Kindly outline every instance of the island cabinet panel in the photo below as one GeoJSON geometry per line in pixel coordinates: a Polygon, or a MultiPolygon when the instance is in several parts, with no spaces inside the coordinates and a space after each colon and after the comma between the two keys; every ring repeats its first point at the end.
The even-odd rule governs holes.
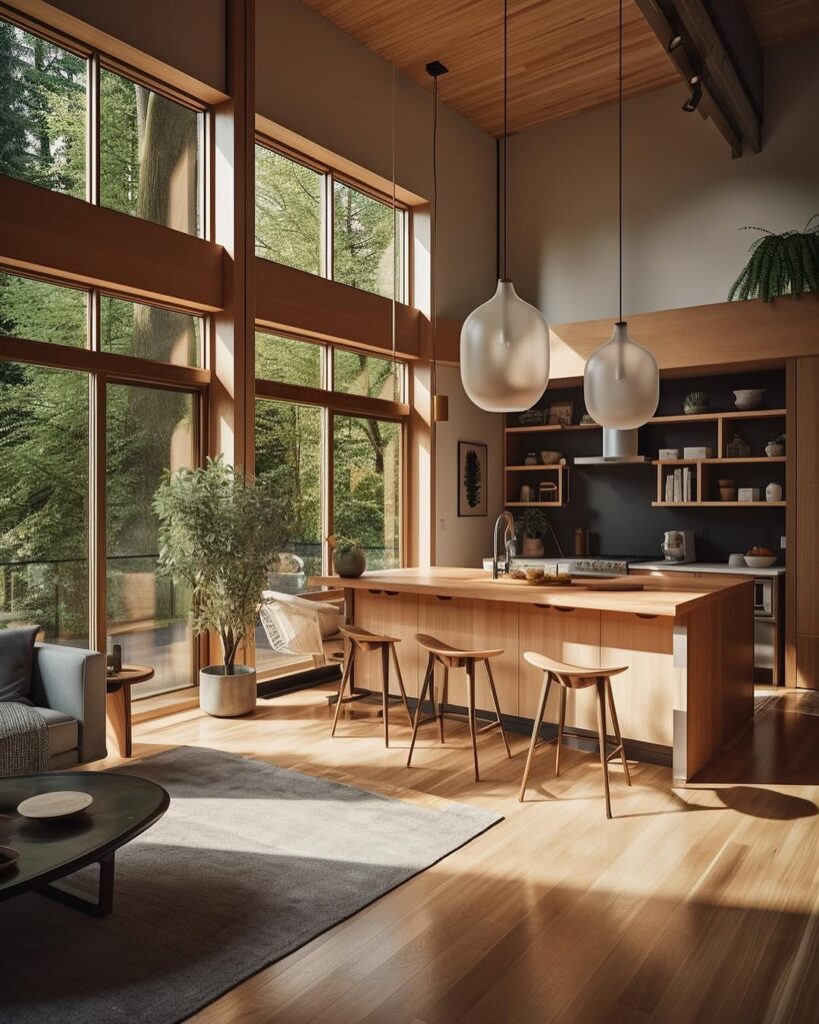
{"type": "Polygon", "coordinates": [[[648,617],[632,613],[605,612],[601,617],[600,665],[611,668],[625,666],[627,671],[612,677],[612,688],[622,736],[671,747],[673,743],[673,718],[671,711],[674,696],[673,645],[673,620],[668,617],[648,617]]]}
{"type": "MultiPolygon", "coordinates": [[[[421,595],[418,600],[418,630],[454,646],[461,646],[467,649],[501,649],[504,653],[492,659],[491,663],[502,714],[518,715],[518,678],[519,664],[518,627],[518,606],[511,603],[507,604],[460,598],[443,598],[421,595]]],[[[465,670],[450,670],[449,679],[448,704],[465,707],[467,702],[465,670]]],[[[483,667],[479,664],[476,668],[476,706],[482,710],[492,710],[491,696],[483,667]]],[[[436,690],[440,700],[443,672],[440,666],[436,670],[436,690]]],[[[422,663],[420,667],[419,686],[426,666],[422,663]]]]}
{"type": "MultiPolygon", "coordinates": [[[[521,656],[519,695],[520,717],[534,719],[543,682],[543,673],[523,659],[525,651],[533,651],[576,666],[593,666],[599,663],[601,618],[600,611],[563,606],[520,605],[519,640],[521,656]]],[[[567,693],[566,724],[572,727],[593,730],[597,729],[594,688],[567,693]]],[[[559,687],[553,684],[544,718],[544,722],[557,723],[559,710],[559,687]]]]}
{"type": "MultiPolygon", "coordinates": [[[[407,696],[417,697],[419,686],[419,652],[414,638],[418,630],[418,595],[374,590],[357,590],[354,597],[354,620],[356,624],[374,632],[396,637],[402,641],[395,646],[407,696]]],[[[367,653],[360,652],[356,655],[354,681],[356,686],[381,693],[381,657],[378,651],[367,653]]],[[[392,663],[390,669],[390,692],[396,695],[400,694],[392,663]]]]}

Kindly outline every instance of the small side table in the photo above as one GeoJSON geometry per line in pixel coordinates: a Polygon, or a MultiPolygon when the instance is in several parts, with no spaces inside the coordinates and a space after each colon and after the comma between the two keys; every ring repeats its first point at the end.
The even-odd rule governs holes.
{"type": "Polygon", "coordinates": [[[154,669],[146,666],[124,665],[119,672],[107,675],[107,699],[106,706],[107,716],[119,749],[120,756],[132,757],[131,694],[131,685],[150,680],[154,675],[154,669]]]}

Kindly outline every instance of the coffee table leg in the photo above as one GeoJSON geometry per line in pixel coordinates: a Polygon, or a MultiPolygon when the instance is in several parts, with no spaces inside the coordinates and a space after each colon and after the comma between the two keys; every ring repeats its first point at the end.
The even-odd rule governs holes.
{"type": "Polygon", "coordinates": [[[111,913],[113,906],[114,878],[114,852],[107,857],[100,859],[99,866],[98,896],[96,900],[90,899],[65,881],[41,884],[36,887],[38,892],[94,916],[103,917],[111,913]]]}

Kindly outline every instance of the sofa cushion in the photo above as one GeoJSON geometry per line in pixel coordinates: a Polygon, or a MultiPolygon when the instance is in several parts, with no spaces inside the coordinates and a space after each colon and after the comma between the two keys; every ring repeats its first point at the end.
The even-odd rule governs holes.
{"type": "Polygon", "coordinates": [[[45,719],[48,730],[49,749],[52,757],[77,749],[79,744],[78,723],[76,719],[64,713],[50,708],[40,707],[34,707],[36,711],[45,719]]]}
{"type": "Polygon", "coordinates": [[[15,701],[30,705],[29,693],[32,675],[34,644],[40,626],[27,626],[0,630],[0,701],[15,701]]]}

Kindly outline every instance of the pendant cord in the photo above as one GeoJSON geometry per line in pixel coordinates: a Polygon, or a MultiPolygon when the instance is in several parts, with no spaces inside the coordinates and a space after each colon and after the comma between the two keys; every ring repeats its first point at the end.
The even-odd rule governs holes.
{"type": "Polygon", "coordinates": [[[508,107],[508,0],[504,0],[503,60],[503,256],[502,261],[503,279],[507,280],[507,165],[508,107]]]}
{"type": "Polygon", "coordinates": [[[433,403],[433,421],[434,419],[434,401],[436,394],[437,377],[436,354],[437,314],[437,290],[436,286],[437,270],[437,210],[438,192],[437,167],[438,100],[438,79],[436,75],[433,80],[433,146],[432,158],[433,196],[431,226],[431,242],[432,264],[431,287],[431,326],[432,330],[431,347],[431,392],[433,403]]]}
{"type": "Polygon", "coordinates": [[[393,61],[391,68],[391,150],[392,195],[393,242],[393,279],[391,313],[391,340],[393,372],[395,378],[397,373],[396,360],[396,336],[397,332],[396,313],[396,300],[398,257],[398,246],[396,208],[396,79],[395,65],[393,61]]]}
{"type": "Polygon", "coordinates": [[[618,195],[619,206],[619,322],[623,322],[623,59],[624,37],[623,12],[623,0],[620,0],[619,7],[619,103],[618,136],[619,156],[618,160],[619,174],[618,195]]]}

